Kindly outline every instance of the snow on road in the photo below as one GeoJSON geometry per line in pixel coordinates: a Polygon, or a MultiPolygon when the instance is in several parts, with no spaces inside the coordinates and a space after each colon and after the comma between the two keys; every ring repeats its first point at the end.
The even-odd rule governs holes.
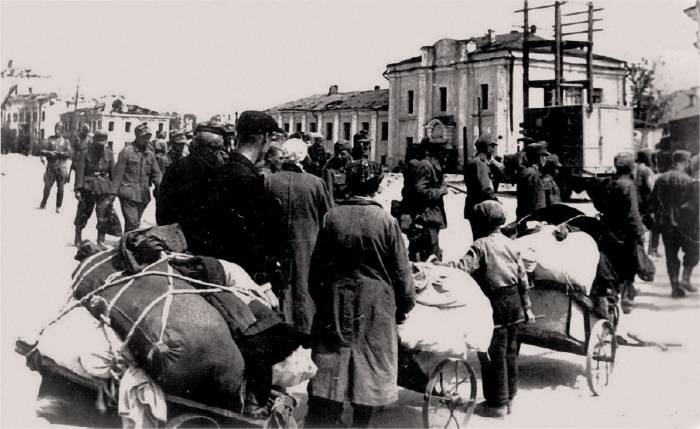
{"type": "MultiPolygon", "coordinates": [[[[657,259],[657,279],[652,283],[637,282],[641,292],[637,300],[637,307],[632,314],[623,316],[619,329],[656,342],[681,344],[664,351],[656,347],[620,347],[612,386],[600,397],[592,397],[585,380],[585,357],[528,346],[522,346],[520,362],[520,389],[512,414],[506,420],[493,420],[473,417],[469,427],[509,428],[611,427],[640,428],[687,428],[700,426],[700,405],[697,398],[700,385],[700,344],[698,333],[699,300],[697,294],[681,300],[672,300],[662,258],[657,259]]],[[[72,223],[76,206],[71,183],[67,185],[63,213],[53,212],[55,189],[46,210],[38,210],[42,187],[42,166],[38,159],[15,155],[4,155],[0,158],[1,244],[1,339],[0,343],[2,400],[0,427],[45,427],[47,422],[35,417],[34,410],[40,379],[38,374],[27,369],[22,358],[13,351],[17,335],[32,335],[55,314],[66,298],[70,275],[75,266],[72,223]]],[[[455,259],[463,254],[471,240],[469,228],[462,218],[463,196],[452,192],[446,198],[449,228],[441,232],[441,242],[446,259],[455,259]]],[[[420,427],[422,395],[402,390],[399,402],[383,409],[371,423],[377,427],[420,427]]],[[[400,198],[401,176],[390,175],[385,179],[382,203],[388,208],[391,200],[400,198]]],[[[514,218],[515,202],[513,195],[501,196],[510,218],[514,218]]],[[[95,240],[94,216],[85,230],[85,238],[95,240]]],[[[154,204],[150,204],[143,221],[154,222],[154,204]]],[[[577,203],[577,207],[590,214],[594,211],[589,203],[577,203]]],[[[473,355],[468,359],[478,372],[480,366],[473,355]]],[[[303,397],[305,388],[294,389],[298,396],[303,397]]],[[[297,412],[301,416],[306,408],[303,404],[297,412]]]]}

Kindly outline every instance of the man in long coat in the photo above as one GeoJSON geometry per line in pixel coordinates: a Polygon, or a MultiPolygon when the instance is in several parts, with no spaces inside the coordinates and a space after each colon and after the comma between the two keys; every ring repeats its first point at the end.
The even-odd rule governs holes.
{"type": "Polygon", "coordinates": [[[525,148],[526,158],[526,164],[519,174],[517,181],[516,198],[517,196],[517,206],[516,213],[517,219],[521,219],[538,209],[546,207],[546,200],[542,178],[541,170],[550,154],[546,149],[546,143],[541,142],[531,143],[525,148]]]}
{"type": "Polygon", "coordinates": [[[469,160],[465,166],[464,178],[467,191],[464,210],[464,218],[469,220],[474,206],[486,200],[493,200],[498,201],[492,182],[490,175],[489,157],[493,154],[497,143],[489,133],[479,136],[475,143],[476,154],[473,158],[469,160]]]}
{"type": "Polygon", "coordinates": [[[310,285],[312,295],[318,309],[314,322],[312,356],[318,368],[316,375],[309,383],[309,410],[305,427],[339,427],[344,401],[349,400],[353,407],[353,427],[368,427],[373,408],[390,404],[398,399],[398,341],[397,324],[402,322],[415,303],[415,293],[412,282],[411,269],[398,223],[379,203],[371,199],[378,188],[382,177],[381,169],[377,163],[369,160],[355,160],[349,168],[350,197],[327,213],[313,258],[310,285]]]}
{"type": "Polygon", "coordinates": [[[282,270],[286,273],[290,284],[288,288],[280,294],[280,305],[286,322],[292,324],[299,330],[306,333],[310,332],[315,308],[308,290],[309,270],[312,254],[323,217],[332,205],[325,183],[319,178],[303,171],[300,163],[307,157],[307,144],[299,139],[289,139],[281,147],[289,158],[287,162],[283,163],[281,171],[268,177],[267,186],[269,194],[281,204],[284,236],[279,238],[286,241],[284,252],[282,270]]]}

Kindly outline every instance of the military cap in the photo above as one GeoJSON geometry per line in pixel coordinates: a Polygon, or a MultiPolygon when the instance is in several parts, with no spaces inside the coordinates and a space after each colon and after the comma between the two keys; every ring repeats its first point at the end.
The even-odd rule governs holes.
{"type": "Polygon", "coordinates": [[[490,133],[485,133],[480,135],[477,139],[475,143],[475,147],[477,151],[481,152],[486,150],[489,146],[498,144],[490,133]]]}
{"type": "Polygon", "coordinates": [[[675,163],[684,162],[689,161],[691,157],[691,153],[689,151],[685,150],[677,150],[675,151],[674,151],[672,156],[674,164],[675,163]]]}
{"type": "Polygon", "coordinates": [[[334,151],[335,153],[339,153],[342,151],[351,151],[352,149],[352,144],[348,141],[343,139],[339,139],[334,145],[334,151]]]}
{"type": "Polygon", "coordinates": [[[486,200],[474,206],[472,217],[473,221],[479,225],[491,228],[495,228],[505,223],[506,219],[505,213],[502,205],[500,202],[492,200],[486,200]]]}
{"type": "Polygon", "coordinates": [[[170,142],[173,144],[183,144],[187,143],[187,140],[184,133],[176,130],[170,133],[170,142]]]}
{"type": "Polygon", "coordinates": [[[547,150],[548,145],[545,141],[540,141],[535,143],[532,143],[526,146],[525,151],[527,156],[530,157],[538,156],[540,155],[549,156],[551,155],[547,150]]]}
{"type": "Polygon", "coordinates": [[[139,136],[146,135],[152,135],[151,131],[146,123],[143,123],[134,128],[135,135],[139,136]]]}
{"type": "Polygon", "coordinates": [[[283,132],[273,117],[264,112],[258,111],[244,111],[239,117],[236,126],[236,131],[240,134],[248,135],[257,134],[261,134],[273,132],[283,132]]]}
{"type": "Polygon", "coordinates": [[[352,161],[347,171],[347,179],[351,193],[355,195],[361,195],[366,196],[376,193],[383,179],[383,173],[380,165],[377,162],[364,159],[352,161]]]}
{"type": "Polygon", "coordinates": [[[108,138],[108,134],[100,130],[96,130],[98,131],[95,131],[93,136],[93,140],[98,141],[106,141],[108,138]]]}
{"type": "Polygon", "coordinates": [[[219,135],[223,137],[231,136],[235,134],[234,130],[232,125],[214,121],[210,121],[197,124],[194,134],[202,132],[207,132],[219,135]]]}
{"type": "Polygon", "coordinates": [[[634,167],[635,157],[633,153],[629,152],[621,152],[614,156],[614,166],[617,168],[623,168],[625,167],[631,169],[634,167]]]}

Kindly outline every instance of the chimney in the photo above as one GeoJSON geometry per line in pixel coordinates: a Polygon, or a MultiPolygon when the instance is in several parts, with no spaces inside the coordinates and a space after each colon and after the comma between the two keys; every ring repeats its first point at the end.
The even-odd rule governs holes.
{"type": "Polygon", "coordinates": [[[537,30],[537,26],[535,25],[531,25],[530,28],[530,32],[531,34],[535,34],[537,30]]]}
{"type": "Polygon", "coordinates": [[[490,29],[489,29],[487,33],[487,35],[488,43],[491,44],[495,43],[495,39],[494,30],[490,29]]]}
{"type": "Polygon", "coordinates": [[[380,86],[379,85],[375,85],[374,88],[375,92],[376,91],[380,90],[380,86]]]}
{"type": "Polygon", "coordinates": [[[328,95],[334,95],[338,93],[338,85],[331,85],[329,88],[328,95]]]}

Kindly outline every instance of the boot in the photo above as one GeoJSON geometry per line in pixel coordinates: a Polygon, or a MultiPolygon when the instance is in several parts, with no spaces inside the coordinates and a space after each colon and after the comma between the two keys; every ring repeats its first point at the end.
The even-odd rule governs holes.
{"type": "Polygon", "coordinates": [[[76,247],[80,247],[83,241],[82,238],[82,228],[75,227],[75,231],[74,244],[76,247]]]}
{"type": "Polygon", "coordinates": [[[672,291],[671,296],[674,298],[681,298],[686,296],[686,290],[682,288],[680,284],[677,280],[675,281],[672,280],[671,283],[672,291]]]}
{"type": "Polygon", "coordinates": [[[691,283],[692,268],[685,267],[683,268],[682,279],[680,282],[680,287],[687,292],[691,292],[693,293],[698,291],[698,287],[692,284],[691,283]]]}
{"type": "Polygon", "coordinates": [[[495,418],[503,418],[507,415],[508,409],[507,405],[497,406],[490,406],[484,401],[476,405],[474,413],[482,417],[495,418]]]}
{"type": "Polygon", "coordinates": [[[97,247],[101,250],[107,250],[108,248],[105,243],[105,233],[103,232],[98,232],[97,241],[97,247]]]}

